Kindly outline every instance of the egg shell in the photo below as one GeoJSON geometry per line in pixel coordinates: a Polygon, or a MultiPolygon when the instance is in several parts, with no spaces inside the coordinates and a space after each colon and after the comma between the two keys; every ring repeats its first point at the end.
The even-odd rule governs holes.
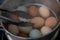
{"type": "Polygon", "coordinates": [[[23,33],[19,33],[18,36],[21,37],[28,37],[28,35],[23,33]]]}
{"type": "Polygon", "coordinates": [[[30,32],[29,36],[32,38],[40,38],[42,36],[39,30],[35,29],[34,29],[30,32]]]}
{"type": "Polygon", "coordinates": [[[42,6],[39,8],[39,12],[42,17],[46,18],[50,16],[50,12],[48,8],[46,6],[42,6]]]}
{"type": "Polygon", "coordinates": [[[26,34],[30,33],[31,29],[32,31],[32,26],[28,26],[22,27],[20,26],[19,28],[22,33],[26,33],[26,34]]]}
{"type": "Polygon", "coordinates": [[[19,19],[20,21],[29,22],[29,19],[19,17],[19,19]]]}
{"type": "Polygon", "coordinates": [[[13,34],[16,35],[19,33],[19,29],[18,26],[11,24],[8,26],[8,31],[13,34]]]}
{"type": "Polygon", "coordinates": [[[17,15],[11,15],[10,18],[16,21],[19,21],[19,19],[17,15]]]}
{"type": "Polygon", "coordinates": [[[31,6],[28,8],[28,12],[31,14],[29,15],[32,15],[33,17],[40,16],[38,12],[38,8],[35,6],[31,6]]]}
{"type": "Polygon", "coordinates": [[[52,29],[47,26],[43,26],[41,29],[41,31],[42,35],[46,35],[52,31],[52,29]]]}
{"type": "Polygon", "coordinates": [[[45,25],[51,28],[54,28],[57,24],[57,19],[54,17],[49,17],[47,20],[46,18],[45,25]]]}
{"type": "Polygon", "coordinates": [[[27,8],[24,6],[19,6],[16,10],[27,12],[27,8]]]}
{"type": "Polygon", "coordinates": [[[39,28],[43,26],[44,24],[44,19],[40,17],[35,17],[31,19],[31,23],[34,23],[34,27],[37,28],[39,28]]]}

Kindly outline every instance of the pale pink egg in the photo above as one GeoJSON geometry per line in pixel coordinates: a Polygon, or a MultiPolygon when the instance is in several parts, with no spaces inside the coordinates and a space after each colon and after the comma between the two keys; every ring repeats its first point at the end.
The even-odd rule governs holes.
{"type": "Polygon", "coordinates": [[[50,12],[48,8],[46,6],[42,6],[39,8],[39,12],[42,17],[46,18],[50,16],[50,12]]]}
{"type": "Polygon", "coordinates": [[[41,33],[44,35],[46,35],[52,31],[52,29],[47,26],[43,26],[41,29],[41,33]]]}

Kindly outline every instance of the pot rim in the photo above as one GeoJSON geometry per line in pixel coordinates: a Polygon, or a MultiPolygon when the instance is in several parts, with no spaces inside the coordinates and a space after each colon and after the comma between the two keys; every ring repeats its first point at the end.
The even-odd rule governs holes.
{"type": "Polygon", "coordinates": [[[59,5],[60,3],[60,1],[58,0],[56,0],[59,5]]]}
{"type": "MultiPolygon", "coordinates": [[[[56,13],[50,8],[47,6],[43,4],[35,3],[34,4],[32,3],[28,4],[22,6],[32,5],[36,5],[40,6],[43,5],[47,7],[54,15],[57,19],[59,18],[58,17],[56,13]]],[[[11,35],[17,38],[26,39],[36,39],[38,38],[33,38],[27,37],[27,38],[16,36],[9,32],[9,31],[4,28],[6,27],[3,27],[4,29],[8,34],[6,34],[6,35],[10,34],[8,35],[11,35]]],[[[49,35],[50,34],[58,28],[60,24],[59,20],[58,20],[57,20],[57,24],[55,28],[49,33],[46,35],[39,37],[42,38],[49,35]]]]}

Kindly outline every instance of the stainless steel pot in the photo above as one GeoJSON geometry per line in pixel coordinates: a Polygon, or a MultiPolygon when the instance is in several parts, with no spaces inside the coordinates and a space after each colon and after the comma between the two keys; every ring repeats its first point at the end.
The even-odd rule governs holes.
{"type": "MultiPolygon", "coordinates": [[[[30,3],[34,3],[32,4],[36,3],[46,5],[53,13],[58,20],[58,24],[57,25],[53,30],[52,32],[42,37],[37,39],[25,38],[19,37],[14,35],[9,32],[4,28],[5,32],[6,30],[6,35],[8,35],[12,38],[14,39],[12,40],[51,40],[51,39],[55,33],[56,33],[59,28],[60,23],[59,22],[60,10],[59,12],[60,8],[60,4],[58,4],[57,0],[39,0],[31,1],[27,0],[25,4],[29,3],[28,4],[29,6],[30,3]],[[30,2],[27,2],[28,1],[30,2]]],[[[10,9],[9,6],[8,9],[10,9]]],[[[3,6],[4,6],[4,5],[3,4],[3,6]]],[[[5,9],[6,9],[6,8],[5,7],[5,9]]]]}
{"type": "MultiPolygon", "coordinates": [[[[40,38],[36,39],[28,38],[24,38],[16,36],[12,34],[5,29],[5,26],[4,29],[6,31],[6,35],[9,35],[12,39],[17,40],[25,40],[23,39],[28,40],[38,40],[38,39],[42,40],[47,40],[47,37],[51,38],[53,35],[51,34],[56,34],[54,32],[58,29],[59,25],[59,20],[58,23],[56,27],[54,28],[52,32],[40,38]],[[43,38],[44,38],[45,39],[43,39],[43,38]]],[[[35,3],[37,4],[29,4],[23,6],[35,5],[41,6],[43,4],[39,4],[35,3]]],[[[55,12],[49,8],[52,12],[54,16],[58,19],[58,18],[55,12]]],[[[19,15],[18,12],[17,15],[19,15]]],[[[22,16],[23,16],[23,15],[22,14],[22,16]]]]}
{"type": "Polygon", "coordinates": [[[56,12],[59,17],[60,15],[60,1],[58,0],[6,0],[1,6],[1,8],[10,10],[11,8],[13,10],[14,9],[18,6],[19,6],[30,3],[38,3],[43,4],[47,6],[56,12]]]}

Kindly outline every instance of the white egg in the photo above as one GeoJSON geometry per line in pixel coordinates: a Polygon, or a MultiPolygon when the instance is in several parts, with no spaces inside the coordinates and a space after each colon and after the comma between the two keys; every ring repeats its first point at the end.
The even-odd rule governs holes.
{"type": "Polygon", "coordinates": [[[42,6],[39,8],[39,12],[42,17],[46,18],[50,16],[50,12],[48,8],[46,6],[42,6]]]}
{"type": "Polygon", "coordinates": [[[52,31],[52,29],[47,26],[43,26],[41,29],[41,33],[44,35],[46,35],[52,31]]]}
{"type": "Polygon", "coordinates": [[[22,33],[27,33],[25,34],[31,33],[29,32],[33,29],[32,28],[31,26],[26,27],[22,27],[20,26],[19,28],[22,33]]]}
{"type": "Polygon", "coordinates": [[[29,19],[27,19],[19,17],[19,19],[20,21],[29,22],[29,19]]]}
{"type": "Polygon", "coordinates": [[[18,26],[11,24],[8,26],[8,31],[15,35],[17,35],[19,33],[19,29],[18,26]]]}
{"type": "Polygon", "coordinates": [[[29,36],[32,38],[40,38],[42,36],[39,30],[35,29],[34,29],[30,32],[29,36]]]}
{"type": "Polygon", "coordinates": [[[20,6],[15,10],[18,10],[26,12],[27,10],[28,9],[24,6],[20,6]]]}

